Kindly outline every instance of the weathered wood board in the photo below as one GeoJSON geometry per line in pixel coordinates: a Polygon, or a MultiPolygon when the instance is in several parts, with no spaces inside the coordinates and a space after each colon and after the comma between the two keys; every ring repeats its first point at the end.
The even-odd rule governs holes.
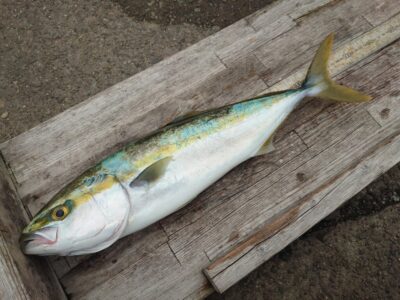
{"type": "Polygon", "coordinates": [[[9,176],[6,167],[2,158],[0,156],[0,299],[13,299],[17,300],[28,299],[49,299],[53,298],[62,299],[67,299],[55,274],[46,260],[27,258],[19,249],[19,234],[28,219],[23,207],[16,194],[13,182],[9,176]]]}
{"type": "Polygon", "coordinates": [[[331,63],[331,72],[338,80],[372,94],[375,99],[371,103],[359,105],[342,105],[310,99],[296,110],[279,132],[275,142],[277,150],[269,155],[255,158],[239,166],[198,197],[193,203],[140,233],[125,238],[103,252],[89,256],[70,258],[52,258],[51,262],[68,296],[75,299],[119,298],[123,299],[186,298],[200,298],[215,290],[222,292],[287,245],[390,167],[400,161],[400,88],[398,84],[400,77],[400,7],[397,0],[325,0],[321,1],[280,0],[158,64],[114,86],[27,132],[1,145],[0,150],[12,173],[20,197],[29,214],[34,214],[61,187],[95,162],[130,140],[143,136],[187,111],[216,107],[265,92],[289,88],[301,81],[318,44],[330,32],[336,32],[335,54],[331,63]]]}

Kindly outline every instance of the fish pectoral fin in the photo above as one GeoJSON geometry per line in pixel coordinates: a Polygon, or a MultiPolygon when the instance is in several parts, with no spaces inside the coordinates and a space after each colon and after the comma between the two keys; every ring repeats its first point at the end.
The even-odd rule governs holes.
{"type": "Polygon", "coordinates": [[[131,188],[136,187],[146,186],[158,180],[159,178],[163,176],[166,170],[168,165],[172,159],[172,157],[166,157],[164,158],[159,160],[149,166],[140,173],[129,185],[131,188]]]}
{"type": "Polygon", "coordinates": [[[266,140],[266,141],[261,147],[258,151],[255,156],[264,155],[274,151],[275,149],[273,142],[274,136],[273,134],[269,139],[266,140]]]}

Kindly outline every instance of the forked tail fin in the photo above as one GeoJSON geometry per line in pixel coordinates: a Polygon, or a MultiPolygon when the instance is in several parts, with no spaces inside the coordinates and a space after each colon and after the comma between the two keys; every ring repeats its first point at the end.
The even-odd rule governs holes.
{"type": "Polygon", "coordinates": [[[310,89],[310,95],[342,102],[362,102],[371,100],[370,96],[357,91],[348,87],[341,85],[335,83],[330,77],[328,69],[328,62],[331,52],[333,41],[333,34],[329,34],[321,44],[312,62],[302,87],[306,89],[310,89]]]}

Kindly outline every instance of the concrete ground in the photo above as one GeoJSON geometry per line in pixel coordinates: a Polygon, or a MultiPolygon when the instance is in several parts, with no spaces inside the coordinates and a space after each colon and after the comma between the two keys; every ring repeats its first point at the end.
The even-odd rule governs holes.
{"type": "MultiPolygon", "coordinates": [[[[44,121],[106,88],[134,74],[264,6],[271,1],[251,0],[209,1],[203,0],[151,0],[147,1],[121,0],[82,0],[0,0],[0,141],[4,141],[44,121]]],[[[208,299],[271,299],[326,298],[400,299],[400,166],[398,165],[353,198],[348,203],[235,286],[222,295],[213,295],[208,299]]]]}

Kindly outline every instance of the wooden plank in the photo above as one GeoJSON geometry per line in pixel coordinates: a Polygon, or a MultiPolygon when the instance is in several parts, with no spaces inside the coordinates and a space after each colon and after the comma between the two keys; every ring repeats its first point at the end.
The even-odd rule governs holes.
{"type": "MultiPolygon", "coordinates": [[[[22,199],[31,213],[35,213],[48,198],[64,184],[101,157],[113,151],[128,140],[141,136],[169,121],[177,115],[192,110],[208,108],[222,105],[269,90],[289,87],[303,78],[305,69],[319,39],[313,35],[317,26],[321,31],[321,35],[329,30],[340,30],[339,43],[333,61],[333,74],[339,74],[400,37],[398,8],[388,0],[383,8],[391,10],[390,14],[380,14],[379,22],[373,23],[368,19],[377,4],[376,0],[361,4],[360,0],[326,1],[281,0],[276,2],[265,11],[253,15],[109,89],[22,135],[0,146],[15,176],[22,199]],[[271,57],[266,57],[269,47],[275,51],[271,57]],[[257,40],[251,45],[246,44],[255,36],[257,40]],[[304,34],[304,41],[297,38],[297,34],[304,34]],[[288,79],[278,81],[288,74],[288,79]],[[292,43],[293,39],[301,44],[292,43]]],[[[277,139],[278,151],[271,155],[254,159],[240,166],[199,198],[193,205],[164,220],[147,231],[126,238],[105,251],[95,255],[78,259],[54,260],[68,294],[74,299],[107,297],[138,298],[191,298],[202,297],[211,291],[210,285],[200,271],[226,251],[268,224],[285,224],[284,220],[298,220],[284,217],[293,203],[318,188],[318,182],[311,184],[313,167],[321,173],[324,167],[321,160],[344,163],[338,170],[330,165],[327,177],[332,178],[349,162],[343,156],[381,126],[366,110],[369,106],[349,107],[324,104],[310,100],[296,111],[289,124],[282,128],[277,139]],[[350,144],[344,142],[348,135],[355,138],[350,144]],[[311,120],[317,120],[315,126],[310,126],[311,120]]],[[[228,265],[212,276],[220,287],[228,286],[241,275],[224,277],[236,264],[228,265]]],[[[359,79],[348,74],[344,82],[354,84],[359,79]]],[[[375,95],[385,97],[384,90],[373,87],[375,95]]],[[[353,74],[358,74],[372,64],[365,63],[353,74]]],[[[248,265],[253,267],[262,259],[261,255],[248,265]]],[[[275,238],[285,232],[283,227],[279,234],[267,233],[275,238]]],[[[378,60],[375,69],[386,61],[378,60]]]]}
{"type": "Polygon", "coordinates": [[[351,166],[343,170],[321,189],[314,191],[299,200],[296,205],[281,216],[275,223],[269,224],[261,231],[244,242],[238,247],[217,260],[204,271],[210,279],[217,291],[222,292],[249,273],[253,269],[260,265],[284,247],[304,233],[320,220],[320,216],[327,216],[339,206],[374,180],[381,174],[385,172],[400,160],[398,153],[400,152],[400,118],[380,130],[358,148],[366,150],[364,156],[353,162],[351,166]],[[279,230],[279,234],[275,234],[274,227],[279,230]]]}
{"type": "Polygon", "coordinates": [[[235,61],[232,66],[219,73],[207,80],[197,92],[201,99],[194,104],[193,109],[196,110],[203,110],[223,104],[229,103],[233,98],[240,99],[248,98],[254,95],[254,93],[260,93],[267,88],[266,84],[258,77],[262,74],[267,71],[266,70],[265,66],[260,63],[255,56],[249,55],[246,57],[235,61]]]}
{"type": "Polygon", "coordinates": [[[66,299],[65,295],[55,275],[45,259],[31,258],[26,257],[20,250],[18,241],[21,230],[28,219],[15,191],[12,180],[9,175],[2,158],[0,158],[0,275],[0,299],[66,299]]]}
{"type": "Polygon", "coordinates": [[[291,0],[289,1],[276,1],[270,5],[249,16],[246,18],[250,25],[256,30],[261,30],[273,24],[279,20],[283,16],[288,15],[292,18],[295,19],[308,14],[330,3],[334,3],[336,0],[323,0],[319,1],[311,0],[291,0]]]}
{"type": "Polygon", "coordinates": [[[395,119],[400,117],[399,104],[399,98],[400,94],[398,90],[396,90],[382,98],[380,101],[371,106],[368,110],[378,123],[379,123],[383,126],[395,119]]]}
{"type": "MultiPolygon", "coordinates": [[[[379,25],[385,21],[389,18],[393,17],[395,15],[399,12],[399,3],[396,1],[385,0],[381,1],[376,1],[375,4],[374,9],[364,13],[364,16],[371,24],[375,26],[379,25]]],[[[363,2],[361,0],[360,5],[363,5],[363,2]]]]}
{"type": "Polygon", "coordinates": [[[291,18],[287,16],[283,16],[269,26],[260,30],[256,31],[252,34],[247,35],[246,37],[240,39],[228,46],[216,52],[217,56],[226,64],[229,64],[233,61],[239,59],[244,56],[247,56],[249,52],[251,52],[258,48],[258,47],[293,28],[296,24],[291,18]]]}
{"type": "MultiPolygon", "coordinates": [[[[399,102],[400,96],[400,92],[399,88],[396,83],[396,79],[400,77],[400,61],[397,59],[400,55],[400,47],[392,47],[392,51],[390,51],[383,56],[378,59],[381,60],[385,60],[388,65],[392,65],[392,71],[393,72],[377,73],[377,76],[370,76],[376,78],[375,84],[377,88],[384,89],[387,93],[384,97],[380,97],[370,106],[368,108],[369,113],[374,117],[377,122],[383,126],[387,124],[400,117],[399,102]],[[398,63],[393,66],[393,63],[398,63]]],[[[373,79],[370,79],[371,83],[373,82],[373,79]]],[[[377,59],[375,62],[379,61],[377,59]]]]}
{"type": "Polygon", "coordinates": [[[302,5],[297,5],[292,9],[290,11],[289,16],[294,19],[297,19],[302,17],[308,14],[324,7],[331,4],[332,5],[334,1],[330,0],[321,0],[317,1],[313,0],[306,0],[301,2],[302,5]]]}
{"type": "Polygon", "coordinates": [[[57,278],[60,278],[70,271],[72,267],[71,266],[68,262],[68,259],[64,257],[52,256],[53,257],[49,257],[49,261],[57,276],[57,278]]]}
{"type": "Polygon", "coordinates": [[[8,244],[5,237],[3,232],[0,232],[0,271],[2,275],[0,278],[0,299],[29,299],[28,293],[23,283],[17,268],[13,262],[13,258],[8,248],[8,244]]]}
{"type": "MultiPolygon", "coordinates": [[[[398,88],[395,83],[400,77],[400,53],[399,44],[398,42],[381,52],[381,55],[377,57],[366,65],[354,71],[345,77],[345,82],[357,82],[356,87],[364,90],[369,89],[374,97],[374,102],[359,106],[366,108],[378,123],[382,126],[399,116],[398,110],[399,104],[398,97],[393,96],[398,88]],[[393,60],[391,64],[387,64],[391,56],[398,58],[393,60]],[[387,115],[381,113],[386,107],[389,111],[387,115]]],[[[348,104],[339,106],[330,106],[325,111],[314,118],[312,122],[308,122],[301,125],[295,130],[309,147],[319,141],[323,140],[328,143],[329,138],[325,133],[323,127],[319,126],[322,123],[329,124],[336,123],[338,127],[340,120],[339,116],[348,116],[353,113],[354,106],[348,104]]]]}
{"type": "Polygon", "coordinates": [[[89,290],[83,295],[71,293],[70,295],[72,299],[84,297],[86,299],[96,299],[103,298],[106,293],[108,298],[123,299],[164,299],[171,298],[171,294],[175,295],[173,299],[182,297],[177,295],[186,294],[178,290],[190,288],[194,283],[197,287],[207,281],[197,269],[197,277],[194,270],[185,269],[180,265],[167,244],[163,245],[137,263],[128,266],[116,276],[109,277],[103,284],[89,290]],[[171,290],[170,287],[175,287],[175,290],[171,290]]]}
{"type": "MultiPolygon", "coordinates": [[[[141,260],[148,255],[152,255],[154,251],[167,242],[167,238],[164,232],[158,224],[156,224],[142,231],[137,234],[126,237],[111,247],[99,253],[92,255],[90,259],[80,264],[78,268],[74,268],[67,274],[61,278],[61,282],[66,288],[67,293],[74,296],[87,294],[94,287],[106,282],[108,279],[116,276],[128,267],[136,264],[141,260]]],[[[166,250],[171,251],[164,247],[166,250]]]]}
{"type": "MultiPolygon", "coordinates": [[[[330,69],[331,73],[336,74],[343,72],[354,64],[354,63],[362,60],[386,46],[392,43],[398,39],[400,35],[400,15],[398,14],[388,19],[387,21],[363,34],[353,38],[346,43],[335,47],[333,53],[330,64],[330,69]]],[[[305,64],[288,77],[282,80],[264,92],[271,92],[286,89],[292,86],[296,86],[303,81],[309,64],[305,64]]]]}
{"type": "MultiPolygon", "coordinates": [[[[263,64],[267,65],[270,72],[266,73],[263,78],[269,86],[270,86],[285,78],[291,73],[304,64],[309,64],[320,42],[325,36],[331,32],[335,32],[335,45],[339,45],[370,29],[371,25],[365,19],[360,12],[356,13],[352,6],[355,1],[350,0],[339,2],[335,5],[325,7],[318,11],[318,14],[310,14],[305,18],[294,28],[268,43],[263,45],[253,52],[263,64]],[[348,22],[343,22],[343,18],[348,18],[352,20],[348,22]]],[[[365,8],[373,9],[373,3],[368,2],[365,8]]]]}

